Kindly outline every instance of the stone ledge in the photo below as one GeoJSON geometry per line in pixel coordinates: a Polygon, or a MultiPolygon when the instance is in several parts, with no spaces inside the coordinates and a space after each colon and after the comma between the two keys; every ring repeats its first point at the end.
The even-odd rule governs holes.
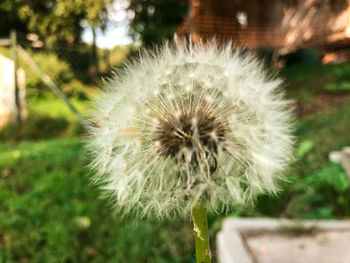
{"type": "Polygon", "coordinates": [[[350,262],[350,254],[345,248],[343,258],[339,251],[344,251],[336,242],[340,242],[350,244],[350,221],[299,220],[276,219],[258,218],[248,218],[244,219],[228,218],[223,221],[222,229],[217,236],[217,246],[219,262],[224,263],[254,263],[267,262],[266,257],[270,257],[271,262],[277,262],[274,260],[281,260],[278,262],[296,262],[293,257],[282,251],[288,247],[288,251],[298,258],[303,259],[303,254],[299,257],[298,253],[304,253],[308,259],[312,258],[312,261],[300,261],[303,262],[322,262],[322,257],[319,252],[326,250],[318,248],[318,245],[328,247],[329,249],[327,257],[335,260],[334,263],[346,262],[350,262]],[[286,257],[294,261],[281,261],[282,254],[286,254],[286,257]],[[290,235],[293,230],[298,230],[300,235],[290,235]],[[261,247],[261,253],[257,253],[257,247],[261,247]],[[268,246],[262,246],[258,243],[264,242],[268,246]],[[270,253],[265,253],[268,248],[270,253]],[[326,243],[322,244],[324,238],[326,243]],[[331,253],[336,254],[332,257],[331,253]]]}

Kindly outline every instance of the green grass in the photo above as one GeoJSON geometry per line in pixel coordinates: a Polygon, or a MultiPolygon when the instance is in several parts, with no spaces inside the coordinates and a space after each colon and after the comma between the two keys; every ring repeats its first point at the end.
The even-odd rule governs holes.
{"type": "MultiPolygon", "coordinates": [[[[81,139],[81,129],[76,120],[63,103],[51,96],[41,92],[37,95],[32,91],[28,100],[29,118],[20,128],[8,127],[0,132],[0,262],[148,262],[194,262],[194,244],[191,223],[187,221],[158,222],[150,220],[136,221],[114,213],[108,200],[101,199],[99,190],[89,182],[88,158],[85,153],[81,139]]],[[[288,181],[283,184],[281,193],[277,196],[272,197],[261,195],[254,209],[236,208],[230,216],[262,216],[328,219],[350,217],[350,188],[343,169],[338,165],[328,161],[328,153],[350,145],[350,104],[344,106],[334,105],[330,113],[325,113],[319,110],[299,118],[296,133],[298,140],[296,152],[297,160],[286,173],[288,181]]],[[[287,81],[287,96],[301,103],[313,103],[318,96],[323,93],[340,95],[338,91],[331,91],[326,88],[329,83],[342,83],[347,81],[349,66],[345,64],[336,66],[291,67],[281,72],[287,81]]],[[[210,231],[213,250],[216,233],[224,216],[209,214],[210,231]]],[[[81,111],[88,109],[87,103],[73,98],[73,103],[81,111]]],[[[340,93],[347,97],[347,90],[342,89],[340,93]]]]}
{"type": "MultiPolygon", "coordinates": [[[[60,138],[76,136],[80,135],[82,132],[82,127],[78,122],[76,116],[72,113],[68,107],[63,101],[59,100],[47,92],[43,92],[42,96],[33,96],[27,99],[28,118],[24,123],[17,127],[13,127],[9,126],[0,131],[0,141],[15,142],[27,140],[39,140],[53,138],[60,138]]],[[[78,111],[83,113],[87,111],[90,107],[89,103],[85,101],[80,101],[74,98],[69,101],[76,107],[78,111]]]]}
{"type": "Polygon", "coordinates": [[[286,68],[282,70],[280,75],[286,80],[285,86],[289,97],[302,102],[313,102],[316,95],[325,92],[329,93],[342,94],[350,91],[349,87],[350,75],[350,64],[347,63],[338,65],[334,64],[320,65],[297,65],[286,68]]]}
{"type": "Polygon", "coordinates": [[[160,223],[148,221],[135,222],[115,216],[106,200],[101,200],[97,189],[91,185],[88,179],[87,159],[80,141],[76,138],[67,138],[63,139],[54,139],[35,142],[24,142],[14,147],[3,143],[0,148],[1,153],[0,166],[0,235],[0,262],[193,262],[191,225],[187,222],[160,223]]]}

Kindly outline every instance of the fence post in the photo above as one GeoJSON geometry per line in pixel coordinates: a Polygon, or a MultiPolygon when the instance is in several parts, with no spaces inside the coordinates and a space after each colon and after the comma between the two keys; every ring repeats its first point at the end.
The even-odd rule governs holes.
{"type": "Polygon", "coordinates": [[[11,30],[10,34],[10,38],[12,54],[12,59],[14,63],[14,80],[15,96],[16,114],[16,118],[17,124],[20,124],[21,122],[21,108],[19,96],[19,91],[17,75],[17,67],[18,69],[17,60],[17,53],[16,49],[17,43],[16,31],[15,30],[11,30]]]}
{"type": "Polygon", "coordinates": [[[43,81],[51,90],[54,94],[66,104],[72,112],[77,118],[80,123],[85,127],[86,123],[83,117],[77,109],[73,106],[65,95],[60,89],[51,79],[48,75],[44,73],[41,69],[25,50],[19,45],[16,47],[18,52],[21,57],[38,75],[43,81]]]}

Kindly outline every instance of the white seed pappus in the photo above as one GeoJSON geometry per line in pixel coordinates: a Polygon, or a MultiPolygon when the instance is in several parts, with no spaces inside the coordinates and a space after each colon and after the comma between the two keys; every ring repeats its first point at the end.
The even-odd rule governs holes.
{"type": "Polygon", "coordinates": [[[88,148],[93,157],[92,165],[96,171],[94,181],[100,185],[113,202],[116,208],[124,212],[137,211],[142,216],[170,217],[176,214],[182,216],[190,215],[192,206],[200,199],[206,200],[207,208],[216,211],[227,208],[236,203],[244,204],[251,203],[259,193],[265,192],[273,194],[277,192],[282,170],[291,162],[293,138],[292,133],[291,111],[280,89],[281,80],[268,75],[261,64],[251,55],[237,51],[232,51],[231,44],[221,48],[214,42],[205,44],[181,45],[176,48],[165,45],[152,52],[144,52],[137,63],[130,63],[122,70],[115,72],[114,77],[106,82],[105,87],[96,102],[96,108],[90,121],[90,140],[88,148]]]}

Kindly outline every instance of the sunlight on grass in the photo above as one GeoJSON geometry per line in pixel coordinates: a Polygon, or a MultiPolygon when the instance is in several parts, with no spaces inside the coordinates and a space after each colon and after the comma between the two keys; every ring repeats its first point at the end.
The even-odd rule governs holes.
{"type": "MultiPolygon", "coordinates": [[[[48,98],[31,98],[28,103],[29,107],[29,112],[31,115],[35,115],[48,116],[53,118],[57,117],[61,117],[65,118],[70,121],[76,121],[76,118],[66,104],[62,101],[56,98],[50,97],[48,98]]],[[[92,108],[87,101],[82,101],[73,98],[69,100],[73,105],[82,115],[86,114],[87,110],[92,108]]]]}

